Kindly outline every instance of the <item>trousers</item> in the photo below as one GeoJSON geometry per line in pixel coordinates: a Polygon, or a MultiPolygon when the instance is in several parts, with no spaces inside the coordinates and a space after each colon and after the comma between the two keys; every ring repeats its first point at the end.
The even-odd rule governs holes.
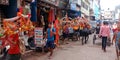
{"type": "Polygon", "coordinates": [[[105,49],[106,49],[107,41],[107,37],[102,37],[102,48],[105,49]]]}

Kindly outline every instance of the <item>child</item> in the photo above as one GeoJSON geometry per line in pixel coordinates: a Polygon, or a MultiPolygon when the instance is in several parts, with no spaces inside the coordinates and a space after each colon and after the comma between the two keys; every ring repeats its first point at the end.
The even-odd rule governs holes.
{"type": "Polygon", "coordinates": [[[56,36],[53,36],[57,33],[55,33],[55,29],[53,28],[51,23],[48,24],[47,35],[46,33],[47,40],[46,47],[49,49],[50,53],[49,57],[50,59],[53,54],[53,49],[55,48],[54,41],[55,40],[54,37],[56,36]]]}

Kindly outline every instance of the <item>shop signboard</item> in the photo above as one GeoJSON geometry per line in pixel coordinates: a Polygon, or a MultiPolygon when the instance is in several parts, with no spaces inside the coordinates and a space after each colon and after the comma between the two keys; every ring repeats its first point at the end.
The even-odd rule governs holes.
{"type": "Polygon", "coordinates": [[[34,35],[35,33],[35,43],[38,47],[39,44],[40,46],[43,39],[43,28],[41,28],[37,27],[36,29],[35,27],[34,33],[35,31],[34,35]]]}
{"type": "Polygon", "coordinates": [[[75,3],[71,3],[73,4],[70,4],[70,8],[71,10],[75,10],[76,12],[77,8],[77,7],[75,3]]]}

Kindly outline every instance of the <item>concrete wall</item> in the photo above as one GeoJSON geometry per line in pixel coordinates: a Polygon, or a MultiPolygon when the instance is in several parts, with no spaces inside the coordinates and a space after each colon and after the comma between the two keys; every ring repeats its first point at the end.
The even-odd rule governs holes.
{"type": "Polygon", "coordinates": [[[85,0],[81,0],[81,11],[83,14],[84,15],[88,16],[89,18],[89,10],[90,6],[89,2],[85,0]],[[84,5],[88,6],[87,7],[87,9],[86,9],[84,5]]]}

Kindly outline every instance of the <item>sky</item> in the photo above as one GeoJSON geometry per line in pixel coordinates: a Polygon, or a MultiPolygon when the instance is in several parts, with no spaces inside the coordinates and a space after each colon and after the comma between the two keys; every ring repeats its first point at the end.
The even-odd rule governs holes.
{"type": "Polygon", "coordinates": [[[120,0],[101,0],[101,8],[105,10],[108,10],[106,9],[110,8],[110,10],[114,10],[115,6],[120,5],[120,0]]]}

